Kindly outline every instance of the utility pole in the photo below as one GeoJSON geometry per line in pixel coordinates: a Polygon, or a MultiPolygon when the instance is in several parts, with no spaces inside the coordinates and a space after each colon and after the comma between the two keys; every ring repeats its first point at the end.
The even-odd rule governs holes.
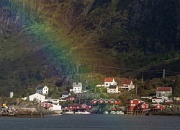
{"type": "Polygon", "coordinates": [[[76,69],[77,73],[76,71],[77,75],[76,73],[77,76],[77,81],[78,83],[80,79],[79,78],[79,69],[80,65],[78,61],[77,60],[76,69]]]}
{"type": "Polygon", "coordinates": [[[142,75],[142,86],[144,83],[144,79],[142,75]]]}
{"type": "Polygon", "coordinates": [[[136,86],[136,96],[137,94],[137,84],[136,86]]]}
{"type": "Polygon", "coordinates": [[[163,79],[165,79],[165,69],[163,69],[163,79]]]}

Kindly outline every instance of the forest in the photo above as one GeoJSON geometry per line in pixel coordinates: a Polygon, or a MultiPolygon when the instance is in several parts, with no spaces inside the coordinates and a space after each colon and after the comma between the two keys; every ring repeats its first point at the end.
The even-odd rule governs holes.
{"type": "Polygon", "coordinates": [[[21,90],[27,90],[20,94],[32,93],[33,89],[40,84],[46,84],[52,87],[52,91],[56,91],[58,86],[58,92],[61,92],[71,87],[73,81],[80,81],[87,84],[87,79],[90,87],[101,82],[103,78],[108,76],[113,77],[124,77],[138,80],[137,83],[139,83],[143,76],[146,85],[139,85],[148,90],[153,89],[159,85],[162,86],[166,85],[174,87],[176,94],[180,91],[179,77],[180,73],[180,24],[180,1],[178,0],[89,0],[28,0],[1,0],[0,5],[0,73],[0,95],[8,95],[10,91],[14,91],[19,94],[21,90]],[[166,79],[162,79],[163,73],[165,69],[166,79]]]}

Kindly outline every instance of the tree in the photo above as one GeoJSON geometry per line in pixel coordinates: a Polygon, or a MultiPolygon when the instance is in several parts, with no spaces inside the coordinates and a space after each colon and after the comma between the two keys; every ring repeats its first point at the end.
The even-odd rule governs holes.
{"type": "Polygon", "coordinates": [[[177,75],[175,80],[175,84],[173,90],[173,96],[180,96],[180,75],[177,75]]]}

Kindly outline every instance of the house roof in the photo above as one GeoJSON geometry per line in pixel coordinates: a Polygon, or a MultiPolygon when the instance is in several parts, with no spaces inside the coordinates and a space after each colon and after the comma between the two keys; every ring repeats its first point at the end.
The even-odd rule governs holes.
{"type": "Polygon", "coordinates": [[[40,90],[42,89],[46,86],[40,85],[35,89],[40,90]]]}
{"type": "Polygon", "coordinates": [[[156,91],[172,91],[172,87],[157,87],[156,91]]]}
{"type": "Polygon", "coordinates": [[[28,96],[33,96],[37,95],[45,97],[44,95],[37,93],[33,94],[28,96]]]}
{"type": "Polygon", "coordinates": [[[122,84],[125,84],[130,85],[131,84],[131,80],[127,79],[124,79],[122,82],[122,84]]]}
{"type": "Polygon", "coordinates": [[[76,98],[72,96],[68,96],[70,97],[66,97],[69,98],[76,98]]]}
{"type": "Polygon", "coordinates": [[[73,87],[82,87],[82,83],[80,82],[73,82],[73,87]]]}
{"type": "Polygon", "coordinates": [[[64,95],[69,95],[69,92],[65,91],[61,94],[64,95]]]}
{"type": "Polygon", "coordinates": [[[113,79],[115,78],[112,78],[108,77],[104,79],[104,82],[113,82],[113,79]]]}

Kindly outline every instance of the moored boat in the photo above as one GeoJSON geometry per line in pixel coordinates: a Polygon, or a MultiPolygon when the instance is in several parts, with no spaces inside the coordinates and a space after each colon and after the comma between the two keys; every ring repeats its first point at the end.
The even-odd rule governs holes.
{"type": "Polygon", "coordinates": [[[116,111],[116,114],[124,114],[124,112],[122,111],[116,111]]]}
{"type": "Polygon", "coordinates": [[[92,114],[90,112],[86,111],[79,111],[75,112],[75,114],[92,114]]]}
{"type": "Polygon", "coordinates": [[[103,114],[109,114],[108,111],[104,111],[103,114]]]}
{"type": "Polygon", "coordinates": [[[62,114],[74,114],[74,111],[63,111],[62,114]]]}

